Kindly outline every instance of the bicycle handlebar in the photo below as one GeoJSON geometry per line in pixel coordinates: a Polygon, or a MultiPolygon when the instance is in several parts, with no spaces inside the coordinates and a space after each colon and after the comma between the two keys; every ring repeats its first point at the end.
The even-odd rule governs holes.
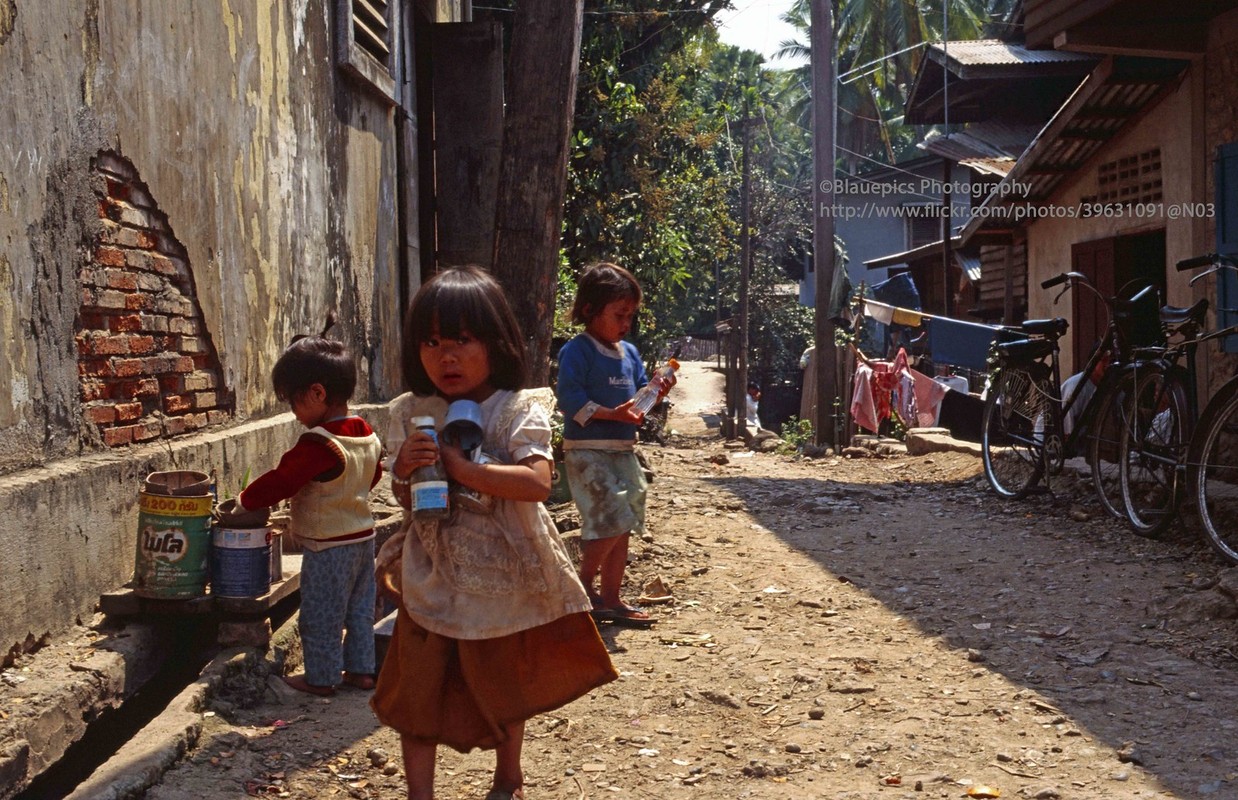
{"type": "Polygon", "coordinates": [[[1179,271],[1186,271],[1200,267],[1214,265],[1238,268],[1238,262],[1232,258],[1227,256],[1215,253],[1207,254],[1186,259],[1177,262],[1176,269],[1179,271]]]}
{"type": "Polygon", "coordinates": [[[1087,277],[1081,273],[1071,271],[1059,274],[1046,280],[1041,283],[1042,289],[1049,289],[1072,280],[1076,280],[1088,282],[1087,277]]]}

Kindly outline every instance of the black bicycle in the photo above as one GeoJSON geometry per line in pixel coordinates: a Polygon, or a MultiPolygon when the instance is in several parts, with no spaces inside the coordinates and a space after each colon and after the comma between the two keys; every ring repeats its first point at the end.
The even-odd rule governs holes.
{"type": "MultiPolygon", "coordinates": [[[[1131,397],[1127,413],[1130,420],[1121,449],[1123,456],[1121,480],[1127,515],[1135,532],[1152,537],[1164,531],[1175,520],[1186,486],[1209,544],[1226,560],[1238,564],[1238,375],[1226,382],[1198,413],[1196,352],[1200,343],[1238,333],[1238,324],[1202,333],[1208,304],[1203,299],[1186,311],[1195,333],[1174,344],[1146,365],[1138,387],[1131,397]]],[[[1191,284],[1222,269],[1238,270],[1238,262],[1228,257],[1212,254],[1180,261],[1176,267],[1181,271],[1207,266],[1211,268],[1191,278],[1191,284]]]]}
{"type": "Polygon", "coordinates": [[[1069,327],[1066,319],[1033,320],[1001,329],[994,351],[994,368],[991,372],[982,423],[982,454],[986,478],[999,497],[1022,499],[1044,480],[1044,489],[1051,490],[1050,476],[1061,471],[1067,458],[1084,455],[1098,497],[1109,515],[1122,516],[1118,457],[1122,421],[1117,415],[1123,397],[1134,386],[1135,376],[1129,367],[1134,346],[1154,343],[1158,336],[1155,322],[1159,300],[1154,287],[1144,287],[1129,298],[1120,296],[1131,290],[1130,283],[1114,297],[1103,297],[1080,272],[1066,272],[1042,282],[1043,289],[1064,285],[1063,292],[1081,285],[1103,300],[1109,314],[1106,334],[1081,370],[1081,377],[1064,397],[1059,365],[1059,341],[1069,327]],[[1099,373],[1100,379],[1093,391],[1091,381],[1099,373]]]}

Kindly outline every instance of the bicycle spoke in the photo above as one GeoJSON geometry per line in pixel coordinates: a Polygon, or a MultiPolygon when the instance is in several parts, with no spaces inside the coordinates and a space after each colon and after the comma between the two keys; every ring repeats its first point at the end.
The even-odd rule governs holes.
{"type": "Polygon", "coordinates": [[[1103,395],[1097,399],[1099,407],[1094,424],[1094,430],[1088,441],[1088,461],[1095,490],[1103,508],[1113,517],[1125,519],[1125,509],[1122,501],[1119,456],[1121,437],[1125,427],[1123,404],[1134,388],[1133,376],[1126,375],[1116,382],[1108,384],[1103,395]]]}
{"type": "Polygon", "coordinates": [[[1015,368],[1007,368],[1001,372],[986,404],[983,422],[982,449],[986,476],[998,495],[1012,499],[1024,496],[1039,479],[1043,469],[1043,454],[1047,414],[1042,387],[1038,387],[1028,372],[1015,368]]]}

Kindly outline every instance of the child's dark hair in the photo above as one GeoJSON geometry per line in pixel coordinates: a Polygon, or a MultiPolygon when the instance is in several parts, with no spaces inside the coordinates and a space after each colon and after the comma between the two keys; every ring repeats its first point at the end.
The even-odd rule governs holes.
{"type": "Polygon", "coordinates": [[[760,387],[756,382],[750,381],[747,385],[748,392],[749,391],[755,390],[760,392],[760,387]]]}
{"type": "Polygon", "coordinates": [[[642,299],[641,288],[634,276],[627,270],[615,264],[606,261],[588,266],[580,276],[577,283],[577,290],[570,317],[574,323],[587,324],[610,303],[619,300],[631,300],[639,304],[642,299]]]}
{"type": "Polygon", "coordinates": [[[326,333],[335,323],[335,314],[329,312],[326,325],[319,336],[297,336],[281,355],[272,369],[271,378],[277,397],[282,401],[291,401],[303,396],[314,383],[323,385],[328,403],[347,402],[352,396],[356,386],[356,365],[352,355],[342,342],[326,339],[326,333]]]}
{"type": "Polygon", "coordinates": [[[421,365],[420,344],[433,337],[436,322],[440,338],[453,338],[466,331],[486,345],[491,373],[489,382],[495,389],[523,389],[527,375],[524,339],[502,287],[492,275],[476,265],[466,265],[442,270],[420,287],[410,304],[404,323],[403,346],[403,369],[406,385],[416,394],[429,395],[438,391],[421,365]]]}

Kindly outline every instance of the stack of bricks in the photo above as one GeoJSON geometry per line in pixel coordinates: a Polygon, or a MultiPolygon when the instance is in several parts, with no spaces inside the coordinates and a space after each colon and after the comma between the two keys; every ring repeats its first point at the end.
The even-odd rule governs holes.
{"type": "Polygon", "coordinates": [[[81,273],[81,301],[76,334],[83,414],[98,428],[103,443],[113,447],[184,434],[227,421],[232,415],[232,400],[223,381],[218,357],[204,322],[185,251],[128,159],[102,151],[94,160],[94,190],[99,199],[99,228],[92,257],[81,273]]]}

